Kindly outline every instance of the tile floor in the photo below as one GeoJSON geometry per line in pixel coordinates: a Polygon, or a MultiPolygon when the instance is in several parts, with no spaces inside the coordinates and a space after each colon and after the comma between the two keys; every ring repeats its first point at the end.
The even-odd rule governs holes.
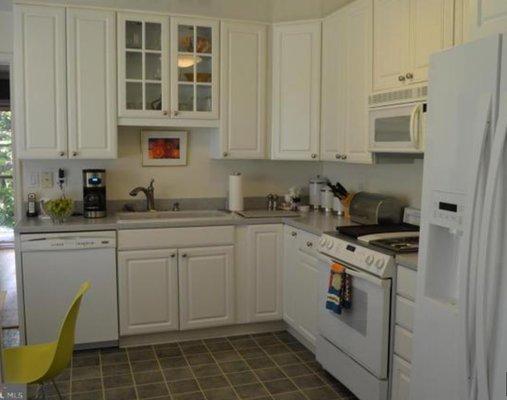
{"type": "MultiPolygon", "coordinates": [[[[65,400],[120,400],[143,399],[202,400],[234,400],[238,399],[259,400],[311,400],[356,399],[346,388],[320,368],[313,354],[286,331],[272,333],[248,335],[137,347],[75,352],[71,367],[56,380],[65,400]]],[[[56,399],[54,389],[47,387],[49,399],[56,399]]]]}

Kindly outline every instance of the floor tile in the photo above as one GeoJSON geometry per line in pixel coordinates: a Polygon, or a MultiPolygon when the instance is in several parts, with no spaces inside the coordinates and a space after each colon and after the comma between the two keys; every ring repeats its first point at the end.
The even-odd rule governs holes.
{"type": "MultiPolygon", "coordinates": [[[[292,392],[277,394],[272,397],[276,400],[307,400],[305,396],[299,391],[295,391],[297,392],[292,392]]],[[[323,397],[321,400],[328,399],[324,397],[323,397]]]]}
{"type": "Polygon", "coordinates": [[[254,370],[258,369],[262,369],[270,367],[274,367],[276,365],[267,357],[263,357],[259,358],[247,359],[246,361],[250,367],[250,368],[254,370]]]}
{"type": "MultiPolygon", "coordinates": [[[[104,398],[104,394],[101,389],[100,391],[85,392],[72,394],[72,399],[75,400],[99,400],[104,398]]],[[[51,400],[58,400],[58,397],[52,397],[51,400]]],[[[135,400],[135,397],[131,398],[135,400]]]]}
{"type": "Polygon", "coordinates": [[[268,396],[269,394],[261,383],[253,383],[253,384],[249,384],[235,387],[235,390],[241,399],[249,399],[258,398],[264,396],[268,396]]]}
{"type": "Polygon", "coordinates": [[[206,346],[212,353],[229,350],[231,350],[233,349],[232,345],[228,342],[216,342],[214,343],[207,343],[206,346]]]}
{"type": "Polygon", "coordinates": [[[298,342],[298,340],[292,335],[289,332],[285,331],[281,331],[279,332],[275,332],[274,334],[277,338],[279,340],[285,343],[291,343],[298,342]]]}
{"type": "Polygon", "coordinates": [[[215,353],[213,353],[213,358],[218,362],[225,362],[232,361],[241,360],[241,357],[239,353],[233,350],[231,351],[226,351],[215,353]]]}
{"type": "Polygon", "coordinates": [[[167,348],[159,348],[155,349],[155,353],[157,357],[161,358],[168,357],[181,357],[183,354],[180,348],[176,347],[169,347],[167,348]]]}
{"type": "Polygon", "coordinates": [[[306,351],[297,352],[295,353],[297,357],[303,361],[304,362],[310,362],[315,361],[315,355],[311,352],[308,350],[304,350],[306,351]]]}
{"type": "Polygon", "coordinates": [[[192,346],[182,347],[182,350],[185,355],[195,354],[206,353],[210,352],[208,350],[204,345],[205,344],[197,344],[192,346]]]}
{"type": "Polygon", "coordinates": [[[105,399],[108,400],[136,400],[137,398],[136,393],[134,387],[123,387],[119,388],[105,389],[105,399]]]}
{"type": "Polygon", "coordinates": [[[84,367],[72,368],[72,380],[88,379],[93,378],[99,378],[100,376],[100,369],[94,366],[86,366],[88,367],[84,367]]]}
{"type": "Polygon", "coordinates": [[[247,348],[258,347],[257,343],[254,340],[250,338],[244,338],[246,339],[237,340],[233,341],[232,344],[236,349],[245,349],[247,348]]]}
{"type": "Polygon", "coordinates": [[[257,376],[260,380],[264,382],[269,381],[283,379],[287,378],[279,368],[275,367],[273,368],[259,369],[254,371],[257,376]]]}
{"type": "Polygon", "coordinates": [[[215,361],[211,355],[207,353],[203,353],[201,354],[197,354],[187,355],[186,357],[186,361],[187,359],[189,365],[193,366],[209,364],[215,364],[215,361]]]}
{"type": "Polygon", "coordinates": [[[202,392],[194,392],[192,393],[186,393],[182,394],[174,395],[171,397],[175,400],[207,400],[202,392]]]}
{"type": "Polygon", "coordinates": [[[98,353],[89,356],[83,357],[74,358],[72,361],[72,367],[96,366],[98,366],[100,362],[99,355],[98,353]]]}
{"type": "Polygon", "coordinates": [[[128,362],[128,360],[126,352],[120,352],[116,353],[111,353],[101,354],[100,356],[102,365],[107,365],[120,363],[124,363],[128,362]]]}
{"type": "Polygon", "coordinates": [[[281,344],[277,345],[263,346],[263,351],[269,355],[283,354],[292,352],[292,350],[285,345],[284,344],[281,344]]]}
{"type": "Polygon", "coordinates": [[[124,363],[122,364],[121,364],[102,365],[102,375],[105,376],[109,376],[122,375],[129,374],[131,373],[131,369],[129,364],[128,363],[124,363]]]}
{"type": "Polygon", "coordinates": [[[286,379],[281,379],[283,380],[278,380],[266,382],[264,384],[269,392],[272,394],[277,394],[285,392],[295,391],[298,389],[297,388],[290,380],[286,379]]]}
{"type": "Polygon", "coordinates": [[[320,378],[313,374],[311,375],[306,375],[295,377],[292,378],[292,381],[301,389],[311,388],[324,386],[325,384],[320,378]]]}
{"type": "Polygon", "coordinates": [[[193,378],[193,375],[191,370],[187,367],[183,368],[177,368],[165,369],[163,370],[163,374],[167,382],[173,381],[184,380],[193,378]]]}
{"type": "MultiPolygon", "coordinates": [[[[94,378],[90,379],[87,379],[75,381],[72,382],[72,393],[94,391],[98,390],[102,390],[102,382],[101,378],[94,378]]],[[[64,391],[64,385],[60,384],[57,388],[63,393],[64,391]]],[[[68,393],[68,388],[67,391],[68,393]]]]}
{"type": "Polygon", "coordinates": [[[257,347],[253,348],[239,349],[238,352],[242,357],[246,359],[251,358],[258,358],[264,356],[265,356],[266,353],[260,348],[257,347]]]}
{"type": "MultiPolygon", "coordinates": [[[[155,360],[148,360],[144,361],[137,361],[131,362],[131,364],[133,372],[141,372],[146,371],[157,370],[161,367],[159,367],[159,363],[155,360]]],[[[160,363],[162,364],[162,360],[167,360],[165,359],[160,359],[160,363]]]]}
{"type": "Polygon", "coordinates": [[[132,349],[128,349],[128,357],[131,362],[138,361],[151,360],[155,359],[155,353],[152,347],[147,348],[139,349],[134,348],[132,349]]]}
{"type": "Polygon", "coordinates": [[[287,353],[283,354],[280,354],[271,356],[271,357],[277,364],[281,366],[293,364],[300,364],[301,360],[293,353],[287,353]]]}
{"type": "Polygon", "coordinates": [[[144,385],[137,385],[136,387],[139,399],[146,399],[159,397],[169,395],[168,390],[165,383],[157,382],[159,383],[152,383],[144,385]]]}
{"type": "Polygon", "coordinates": [[[103,382],[104,386],[106,389],[111,388],[115,388],[119,387],[130,386],[134,384],[133,380],[132,375],[128,374],[130,375],[118,375],[103,377],[103,382]]]}
{"type": "Polygon", "coordinates": [[[235,373],[227,374],[226,376],[229,380],[233,386],[243,385],[247,384],[256,383],[258,382],[258,379],[254,373],[250,371],[246,371],[244,372],[235,373]]]}
{"type": "Polygon", "coordinates": [[[192,367],[192,371],[197,378],[207,377],[212,376],[220,375],[223,373],[222,372],[218,366],[218,365],[214,364],[211,364],[207,365],[202,365],[194,366],[192,367]]]}
{"type": "Polygon", "coordinates": [[[253,338],[256,343],[262,347],[267,346],[273,345],[280,344],[280,341],[273,335],[267,335],[269,336],[265,336],[255,337],[253,338]]]}
{"type": "Polygon", "coordinates": [[[214,376],[210,377],[198,378],[198,383],[202,390],[217,389],[217,388],[226,387],[230,386],[226,378],[222,375],[220,376],[214,376]]]}
{"type": "Polygon", "coordinates": [[[176,368],[180,368],[188,366],[187,362],[184,357],[171,357],[169,358],[162,358],[158,359],[159,362],[162,369],[176,368]]]}
{"type": "Polygon", "coordinates": [[[219,389],[211,390],[204,391],[205,397],[206,395],[207,400],[237,400],[238,398],[233,389],[229,388],[223,388],[219,389]]]}
{"type": "Polygon", "coordinates": [[[281,367],[281,370],[289,377],[294,377],[303,375],[307,375],[313,372],[310,368],[303,364],[291,364],[293,365],[288,365],[281,367]]]}
{"type": "Polygon", "coordinates": [[[163,382],[164,378],[161,371],[148,371],[146,372],[138,372],[134,374],[134,380],[136,385],[141,385],[151,383],[159,382],[163,382]]]}
{"type": "Polygon", "coordinates": [[[171,393],[174,394],[179,394],[183,393],[199,391],[200,390],[195,379],[187,379],[189,380],[185,380],[170,382],[168,382],[168,386],[171,393]]]}
{"type": "Polygon", "coordinates": [[[308,399],[311,400],[334,399],[338,399],[341,397],[329,387],[325,386],[325,387],[306,389],[303,390],[303,392],[308,399]]]}
{"type": "Polygon", "coordinates": [[[220,368],[225,372],[223,373],[229,373],[245,371],[250,369],[246,363],[247,362],[241,361],[233,361],[231,362],[219,363],[220,368]]]}

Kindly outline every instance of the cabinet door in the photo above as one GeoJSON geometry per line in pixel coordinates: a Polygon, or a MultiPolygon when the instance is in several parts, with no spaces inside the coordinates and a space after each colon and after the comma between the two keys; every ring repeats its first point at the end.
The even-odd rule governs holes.
{"type": "Polygon", "coordinates": [[[171,88],[172,118],[217,119],[219,107],[218,103],[219,67],[218,59],[219,55],[218,22],[211,20],[201,20],[190,18],[176,18],[171,19],[171,88]]]}
{"type": "Polygon", "coordinates": [[[449,47],[453,45],[454,28],[454,0],[410,0],[410,53],[409,72],[413,77],[408,79],[408,83],[417,83],[427,81],[430,55],[438,51],[449,47]]]}
{"type": "Polygon", "coordinates": [[[294,328],[297,328],[296,304],[295,302],[297,294],[296,274],[298,259],[298,254],[300,239],[300,231],[287,225],[284,228],[284,241],[283,264],[283,319],[294,328]]]}
{"type": "Polygon", "coordinates": [[[504,0],[470,0],[470,36],[472,40],[488,36],[497,33],[505,33],[507,25],[507,2],[504,0]]]}
{"type": "Polygon", "coordinates": [[[220,152],[219,157],[228,158],[251,159],[263,159],[266,155],[266,90],[267,26],[262,24],[258,24],[238,22],[221,22],[221,86],[220,95],[221,105],[220,152]]]}
{"type": "Polygon", "coordinates": [[[372,157],[368,149],[369,120],[368,115],[368,97],[371,91],[372,59],[372,0],[358,0],[324,20],[323,29],[323,52],[322,139],[321,157],[326,160],[359,163],[372,163],[372,157]]]}
{"type": "Polygon", "coordinates": [[[250,321],[258,321],[281,320],[283,315],[282,300],[282,279],[283,225],[256,225],[248,227],[248,259],[250,263],[249,270],[249,293],[250,305],[249,309],[250,317],[250,321]]]}
{"type": "Polygon", "coordinates": [[[123,117],[149,117],[160,118],[169,117],[169,17],[145,14],[134,14],[118,13],[118,76],[119,98],[119,115],[123,117]]]}
{"type": "Polygon", "coordinates": [[[179,277],[180,299],[180,326],[182,330],[232,324],[234,320],[234,281],[233,262],[234,246],[217,246],[183,249],[179,249],[179,277]]]}
{"type": "Polygon", "coordinates": [[[179,326],[178,315],[178,278],[176,249],[164,250],[130,251],[118,253],[119,309],[121,335],[132,335],[177,330],[179,326]]]}
{"type": "Polygon", "coordinates": [[[394,355],[393,360],[392,382],[391,395],[391,400],[409,400],[410,379],[411,365],[398,357],[394,355]]]}
{"type": "Polygon", "coordinates": [[[374,91],[397,88],[404,86],[407,81],[405,76],[408,71],[407,68],[409,64],[409,49],[410,37],[409,21],[410,11],[409,13],[410,0],[374,0],[374,69],[373,73],[374,77],[374,91]]]}
{"type": "Polygon", "coordinates": [[[277,159],[300,160],[319,160],[320,110],[321,42],[321,22],[307,22],[306,23],[274,25],[273,52],[273,83],[272,106],[272,158],[277,159]]]}
{"type": "Polygon", "coordinates": [[[26,5],[14,5],[14,86],[15,124],[17,151],[17,157],[21,159],[55,159],[67,157],[67,107],[66,84],[65,13],[65,7],[50,7],[26,5]]]}
{"type": "Polygon", "coordinates": [[[67,10],[67,33],[68,113],[69,157],[90,159],[101,158],[117,158],[117,151],[116,56],[116,25],[114,12],[71,8],[67,10]]]}
{"type": "Polygon", "coordinates": [[[295,265],[295,290],[294,299],[296,314],[297,329],[299,333],[315,346],[316,341],[319,300],[318,263],[318,259],[300,250],[298,253],[298,261],[295,265]]]}

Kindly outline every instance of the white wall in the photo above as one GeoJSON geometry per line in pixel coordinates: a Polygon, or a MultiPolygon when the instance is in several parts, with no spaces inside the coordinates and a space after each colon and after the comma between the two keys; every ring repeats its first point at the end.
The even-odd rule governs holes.
{"type": "Polygon", "coordinates": [[[156,180],[156,198],[198,198],[225,197],[227,193],[228,175],[236,171],[242,172],[244,176],[244,196],[264,196],[271,192],[276,193],[285,193],[290,186],[299,185],[306,189],[308,180],[320,172],[322,167],[319,163],[305,162],[257,161],[226,161],[210,159],[209,144],[211,133],[208,129],[193,130],[189,135],[188,158],[188,165],[179,167],[142,167],[140,144],[140,128],[119,128],[119,159],[110,161],[90,161],[92,162],[70,160],[64,161],[23,161],[23,175],[24,179],[23,198],[31,191],[43,196],[54,195],[57,190],[38,190],[29,186],[32,173],[45,170],[53,171],[55,176],[59,168],[67,169],[69,175],[68,194],[77,199],[82,199],[82,181],[81,172],[83,168],[105,168],[107,172],[107,182],[108,200],[129,199],[128,193],[134,186],[147,185],[152,177],[156,180]]]}
{"type": "Polygon", "coordinates": [[[0,9],[0,53],[11,53],[13,50],[13,33],[12,16],[12,12],[6,11],[0,9]]]}
{"type": "Polygon", "coordinates": [[[338,180],[351,192],[363,191],[377,192],[392,195],[401,199],[411,206],[420,208],[421,201],[423,166],[423,159],[417,159],[413,162],[366,165],[340,164],[327,162],[323,164],[323,176],[327,177],[334,183],[338,180]]]}

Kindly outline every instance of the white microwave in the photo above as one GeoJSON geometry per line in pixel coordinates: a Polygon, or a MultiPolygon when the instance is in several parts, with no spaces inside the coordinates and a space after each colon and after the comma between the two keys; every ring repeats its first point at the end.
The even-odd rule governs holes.
{"type": "Polygon", "coordinates": [[[369,112],[369,128],[370,132],[369,137],[369,150],[374,153],[424,153],[424,140],[426,125],[427,104],[424,102],[412,102],[403,104],[393,105],[371,108],[369,112]]]}

